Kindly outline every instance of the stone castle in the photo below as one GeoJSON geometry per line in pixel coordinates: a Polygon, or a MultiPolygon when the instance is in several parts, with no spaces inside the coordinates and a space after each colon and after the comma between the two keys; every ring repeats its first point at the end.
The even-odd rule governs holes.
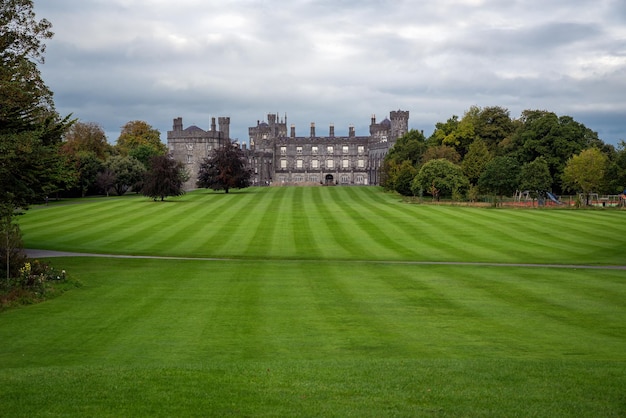
{"type": "MultiPolygon", "coordinates": [[[[287,128],[287,115],[281,118],[276,114],[268,114],[267,121],[257,121],[257,125],[249,128],[249,147],[244,144],[243,148],[253,171],[252,184],[257,186],[299,184],[376,185],[380,183],[380,170],[384,157],[398,138],[408,132],[409,111],[391,111],[389,117],[378,123],[375,116],[371,117],[368,136],[357,136],[353,126],[348,127],[348,136],[335,136],[335,126],[330,124],[327,136],[317,136],[315,123],[311,123],[309,136],[297,136],[294,124],[287,128]]],[[[200,163],[213,150],[230,141],[230,117],[218,117],[218,125],[212,117],[210,130],[204,130],[196,126],[183,128],[182,118],[178,117],[173,122],[173,130],[167,133],[168,149],[173,158],[186,164],[191,178],[185,185],[186,190],[194,189],[200,163]]]]}

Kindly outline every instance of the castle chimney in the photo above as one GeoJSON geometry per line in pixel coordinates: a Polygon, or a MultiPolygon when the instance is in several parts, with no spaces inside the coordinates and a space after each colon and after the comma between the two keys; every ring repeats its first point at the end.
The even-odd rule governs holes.
{"type": "Polygon", "coordinates": [[[295,138],[296,134],[295,130],[295,126],[293,123],[290,128],[290,134],[291,138],[295,138]]]}
{"type": "Polygon", "coordinates": [[[371,120],[371,124],[374,125],[376,124],[376,118],[375,114],[372,114],[371,120]]]}
{"type": "Polygon", "coordinates": [[[212,117],[211,120],[211,131],[214,132],[216,131],[216,124],[215,117],[212,117]]]}
{"type": "Polygon", "coordinates": [[[335,137],[335,132],[334,125],[332,122],[330,125],[329,131],[329,135],[331,138],[335,137]]]}
{"type": "Polygon", "coordinates": [[[353,125],[350,125],[349,128],[349,137],[355,137],[355,129],[353,125]]]}
{"type": "Polygon", "coordinates": [[[315,123],[313,122],[312,121],[310,131],[310,135],[312,138],[315,137],[315,123]]]}

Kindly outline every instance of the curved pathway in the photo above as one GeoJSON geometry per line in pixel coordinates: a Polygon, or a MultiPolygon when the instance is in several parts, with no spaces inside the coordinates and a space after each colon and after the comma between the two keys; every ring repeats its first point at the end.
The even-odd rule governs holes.
{"type": "MultiPolygon", "coordinates": [[[[626,270],[626,265],[586,265],[564,264],[544,264],[522,263],[500,263],[478,262],[448,262],[426,261],[402,261],[380,260],[350,260],[346,262],[356,263],[396,264],[419,265],[456,265],[479,266],[507,267],[548,268],[575,269],[614,270],[626,270]]],[[[237,261],[242,259],[228,258],[181,257],[171,256],[125,255],[113,254],[102,254],[70,252],[49,250],[29,249],[25,249],[26,254],[31,258],[75,257],[90,257],[113,258],[140,259],[186,260],[203,261],[237,261]]],[[[297,262],[305,260],[282,260],[287,261],[297,262]]],[[[328,260],[335,262],[340,262],[343,260],[328,260]]]]}

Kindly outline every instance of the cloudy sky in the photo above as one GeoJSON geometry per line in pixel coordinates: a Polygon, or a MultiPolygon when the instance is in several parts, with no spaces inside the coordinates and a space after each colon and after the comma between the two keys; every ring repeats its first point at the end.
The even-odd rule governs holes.
{"type": "Polygon", "coordinates": [[[297,135],[307,135],[311,122],[316,122],[318,135],[327,135],[327,125],[334,123],[337,135],[347,135],[348,125],[355,125],[357,135],[367,135],[371,114],[382,120],[393,110],[410,110],[409,127],[430,135],[436,123],[464,113],[470,106],[505,106],[516,119],[524,109],[541,109],[572,116],[596,132],[606,143],[626,139],[626,1],[622,0],[285,0],[35,0],[36,17],[51,20],[56,37],[49,41],[45,64],[41,68],[44,79],[55,93],[55,102],[61,115],[71,113],[82,121],[100,123],[113,144],[118,138],[121,126],[131,120],[144,120],[161,131],[164,142],[174,117],[183,117],[184,126],[196,125],[208,130],[211,117],[231,116],[231,137],[247,142],[247,128],[271,113],[287,114],[289,124],[295,124],[297,135]]]}

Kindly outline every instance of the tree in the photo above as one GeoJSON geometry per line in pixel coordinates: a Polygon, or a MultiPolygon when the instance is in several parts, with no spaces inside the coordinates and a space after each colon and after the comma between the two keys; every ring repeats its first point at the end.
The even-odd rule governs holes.
{"type": "Polygon", "coordinates": [[[500,156],[493,159],[485,166],[485,170],[481,175],[478,181],[479,188],[484,192],[493,194],[502,198],[506,194],[512,194],[516,189],[518,182],[519,170],[519,166],[517,162],[514,158],[500,156]]]}
{"type": "Polygon", "coordinates": [[[36,64],[44,62],[45,40],[52,38],[51,25],[46,19],[36,21],[31,0],[12,0],[0,2],[0,204],[18,208],[23,208],[36,201],[41,199],[60,182],[63,175],[58,150],[62,134],[73,123],[68,117],[61,119],[54,109],[52,94],[42,79],[36,64]]]}
{"type": "Polygon", "coordinates": [[[106,195],[108,198],[110,189],[114,186],[116,179],[115,175],[110,169],[106,168],[97,174],[95,183],[106,195]]]}
{"type": "Polygon", "coordinates": [[[552,183],[552,178],[550,174],[549,168],[547,163],[543,157],[540,157],[529,163],[523,164],[519,178],[520,184],[519,186],[521,190],[528,190],[533,201],[538,198],[539,194],[542,192],[549,191],[552,183]]]}
{"type": "Polygon", "coordinates": [[[146,171],[144,165],[135,158],[128,156],[112,156],[105,163],[105,167],[110,170],[114,176],[114,180],[112,185],[119,196],[123,195],[129,188],[133,187],[142,181],[146,171]]]}
{"type": "Polygon", "coordinates": [[[159,147],[155,147],[146,144],[142,144],[133,149],[128,152],[127,156],[134,158],[140,162],[144,167],[145,170],[149,167],[151,159],[156,156],[164,155],[163,150],[159,147]]]}
{"type": "Polygon", "coordinates": [[[93,152],[100,160],[105,161],[111,153],[112,147],[108,142],[104,131],[100,125],[92,122],[75,122],[65,134],[62,148],[63,152],[74,155],[81,151],[86,152],[93,152]]]}
{"type": "Polygon", "coordinates": [[[491,155],[486,144],[482,139],[478,138],[470,145],[469,150],[462,162],[461,166],[464,173],[467,177],[472,185],[476,185],[477,181],[484,170],[487,164],[491,159],[491,155]]]}
{"type": "Polygon", "coordinates": [[[439,145],[437,146],[431,146],[427,148],[423,154],[422,159],[422,163],[425,163],[431,160],[438,159],[445,159],[457,165],[460,161],[460,156],[458,152],[452,147],[445,145],[439,145]]]}
{"type": "Polygon", "coordinates": [[[559,116],[551,112],[535,110],[525,110],[522,114],[520,127],[512,137],[512,145],[516,157],[520,163],[530,162],[539,157],[544,157],[549,167],[553,182],[551,189],[560,191],[562,185],[561,176],[566,163],[570,157],[585,149],[593,147],[602,147],[603,143],[598,138],[597,134],[574,120],[569,116],[559,116]]]}
{"type": "Polygon", "coordinates": [[[617,149],[612,160],[608,165],[606,174],[608,191],[613,194],[617,193],[620,194],[626,192],[626,141],[621,140],[618,145],[617,149]]]}
{"type": "Polygon", "coordinates": [[[565,187],[571,190],[579,191],[586,195],[587,205],[589,202],[589,194],[597,190],[603,185],[605,172],[607,165],[607,157],[596,148],[591,148],[582,151],[568,160],[563,172],[562,179],[565,187]]]}
{"type": "Polygon", "coordinates": [[[463,174],[461,168],[457,165],[445,159],[436,159],[427,162],[423,165],[414,179],[411,187],[414,195],[421,195],[425,191],[438,201],[441,196],[451,196],[458,198],[466,194],[469,187],[469,181],[463,174]]]}
{"type": "Polygon", "coordinates": [[[74,165],[74,169],[77,175],[77,184],[81,197],[85,197],[90,192],[97,192],[98,187],[97,182],[98,173],[103,170],[103,162],[92,152],[81,151],[76,154],[73,159],[74,165]]]}
{"type": "Polygon", "coordinates": [[[417,130],[410,130],[396,141],[393,147],[389,151],[385,157],[385,161],[393,161],[399,164],[406,160],[410,161],[413,166],[417,166],[420,164],[422,156],[427,147],[423,133],[417,130]]]}
{"type": "Polygon", "coordinates": [[[156,201],[159,197],[162,202],[167,196],[179,196],[185,193],[183,186],[184,182],[188,179],[188,174],[182,163],[166,156],[156,156],[151,159],[149,170],[146,172],[144,183],[142,190],[142,194],[152,198],[156,201]]]}
{"type": "Polygon", "coordinates": [[[123,126],[121,133],[117,141],[117,148],[122,156],[130,155],[144,145],[147,149],[142,151],[143,154],[147,153],[151,156],[160,155],[165,155],[167,152],[167,147],[161,141],[160,132],[144,121],[130,121],[123,126]]]}
{"type": "Polygon", "coordinates": [[[247,161],[243,152],[235,143],[226,143],[225,145],[212,151],[209,157],[205,158],[201,163],[198,175],[197,187],[210,188],[214,190],[224,190],[227,194],[231,188],[238,189],[249,187],[251,183],[252,172],[248,166],[247,161]]]}

